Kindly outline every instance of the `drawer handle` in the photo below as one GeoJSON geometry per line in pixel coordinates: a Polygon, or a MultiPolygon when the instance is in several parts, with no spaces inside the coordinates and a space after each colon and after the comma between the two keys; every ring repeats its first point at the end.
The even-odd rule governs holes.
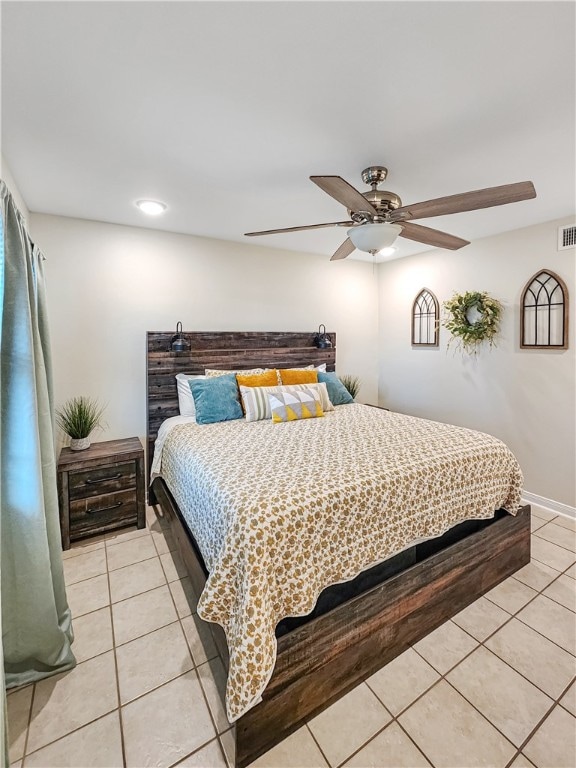
{"type": "Polygon", "coordinates": [[[118,479],[122,476],[121,472],[114,475],[101,478],[93,479],[89,478],[85,480],[85,484],[96,484],[112,480],[118,479]]]}
{"type": "Polygon", "coordinates": [[[108,507],[93,509],[88,508],[85,513],[89,514],[98,513],[115,509],[123,505],[123,501],[120,501],[108,507]]]}

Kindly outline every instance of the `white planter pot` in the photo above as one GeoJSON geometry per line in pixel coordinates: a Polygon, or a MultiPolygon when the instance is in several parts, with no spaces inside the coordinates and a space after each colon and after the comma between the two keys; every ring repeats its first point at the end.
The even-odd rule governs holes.
{"type": "Polygon", "coordinates": [[[72,438],[70,442],[70,449],[76,451],[84,450],[90,447],[90,440],[89,436],[84,438],[74,439],[72,438]]]}

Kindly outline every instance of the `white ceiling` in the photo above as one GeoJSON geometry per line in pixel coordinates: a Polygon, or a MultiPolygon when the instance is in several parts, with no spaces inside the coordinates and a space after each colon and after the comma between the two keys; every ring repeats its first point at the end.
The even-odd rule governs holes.
{"type": "MultiPolygon", "coordinates": [[[[308,180],[309,174],[339,174],[364,191],[360,173],[369,164],[386,164],[390,172],[384,187],[399,194],[406,203],[517,181],[534,180],[538,199],[495,208],[422,222],[470,240],[573,214],[575,207],[575,3],[569,2],[351,2],[2,2],[2,152],[30,210],[331,255],[346,234],[339,228],[247,239],[243,232],[345,219],[345,209],[308,180]],[[134,207],[134,200],[146,197],[162,200],[170,207],[160,219],[147,218],[134,207]]],[[[399,256],[425,250],[424,246],[401,239],[399,256]]]]}

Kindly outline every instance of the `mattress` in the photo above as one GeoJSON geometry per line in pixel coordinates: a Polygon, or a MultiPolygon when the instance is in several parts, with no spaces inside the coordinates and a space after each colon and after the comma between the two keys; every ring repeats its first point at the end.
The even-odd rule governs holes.
{"type": "Polygon", "coordinates": [[[309,614],[323,588],[348,580],[420,539],[437,536],[464,520],[489,518],[501,507],[515,515],[520,505],[522,474],[514,455],[501,441],[487,434],[351,403],[317,418],[285,423],[232,421],[200,426],[191,419],[176,418],[162,427],[157,441],[153,470],[165,479],[202,553],[209,575],[197,609],[203,619],[220,624],[226,633],[230,657],[226,697],[227,716],[232,723],[258,702],[273,672],[276,655],[275,627],[282,618],[309,614]]]}

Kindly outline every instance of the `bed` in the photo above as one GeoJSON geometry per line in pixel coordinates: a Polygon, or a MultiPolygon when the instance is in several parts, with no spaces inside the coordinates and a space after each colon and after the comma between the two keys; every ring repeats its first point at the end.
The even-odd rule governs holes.
{"type": "MultiPolygon", "coordinates": [[[[151,497],[168,520],[197,593],[205,590],[198,610],[213,621],[210,625],[229,674],[227,712],[235,724],[237,766],[243,767],[396,656],[529,561],[530,511],[525,506],[516,515],[487,509],[480,482],[510,461],[495,496],[511,509],[518,505],[520,477],[504,446],[488,436],[355,404],[342,406],[321,418],[290,424],[232,422],[206,426],[176,424],[166,445],[165,471],[153,481],[151,497]],[[251,520],[251,500],[263,494],[286,461],[286,455],[274,460],[271,447],[282,430],[282,449],[294,458],[289,470],[305,476],[305,492],[296,498],[294,489],[286,513],[291,521],[322,505],[326,488],[332,488],[335,566],[327,555],[321,567],[333,570],[322,582],[304,568],[285,590],[282,579],[295,567],[288,554],[279,548],[275,561],[284,564],[252,579],[245,562],[257,551],[258,541],[216,537],[213,549],[201,522],[224,496],[222,509],[246,506],[245,527],[233,535],[242,537],[251,520]],[[432,455],[437,432],[445,431],[451,458],[439,457],[434,476],[447,461],[449,475],[459,467],[470,479],[465,498],[459,497],[459,481],[450,487],[422,485],[420,466],[398,482],[403,461],[409,467],[415,459],[400,443],[411,444],[422,460],[432,455]],[[400,484],[407,522],[390,518],[382,532],[364,489],[375,488],[377,502],[391,510],[400,484]],[[367,472],[370,440],[393,443],[386,471],[367,472]],[[366,545],[361,568],[354,553],[346,560],[346,509],[355,514],[354,529],[366,545]],[[270,472],[261,489],[249,477],[242,486],[242,455],[251,450],[257,477],[270,472]],[[336,452],[342,468],[326,477],[335,466],[329,463],[327,442],[336,432],[343,435],[336,452]],[[428,517],[421,501],[424,486],[431,497],[445,492],[448,505],[431,500],[428,517]],[[258,639],[258,664],[244,652],[250,644],[247,625],[258,639]],[[199,490],[183,491],[180,484],[186,475],[195,475],[199,490]],[[305,444],[321,446],[315,461],[303,457],[305,444]],[[226,544],[240,558],[227,571],[221,564],[230,562],[226,544]],[[362,469],[356,479],[344,468],[351,464],[362,469]],[[192,447],[188,464],[180,458],[189,443],[192,447]],[[394,446],[393,436],[403,429],[405,438],[394,446]],[[280,574],[276,593],[272,585],[274,569],[280,574]],[[251,601],[250,594],[261,595],[266,591],[266,600],[251,601]],[[259,624],[261,602],[269,612],[259,624]],[[315,471],[325,490],[316,492],[315,471]],[[417,516],[405,504],[423,507],[417,516]],[[487,449],[497,452],[483,463],[487,449]],[[239,572],[244,591],[237,585],[239,572]],[[359,508],[369,512],[358,517],[359,508]]],[[[148,471],[160,424],[179,413],[174,373],[202,373],[206,367],[244,369],[257,366],[290,367],[322,364],[334,369],[335,348],[316,349],[312,334],[231,333],[187,334],[190,352],[170,353],[171,333],[148,333],[148,471]]],[[[319,548],[312,539],[308,551],[300,538],[293,556],[305,563],[319,548]]],[[[279,493],[270,507],[270,518],[281,519],[279,493]]],[[[209,524],[217,532],[220,518],[216,517],[209,524]]]]}

